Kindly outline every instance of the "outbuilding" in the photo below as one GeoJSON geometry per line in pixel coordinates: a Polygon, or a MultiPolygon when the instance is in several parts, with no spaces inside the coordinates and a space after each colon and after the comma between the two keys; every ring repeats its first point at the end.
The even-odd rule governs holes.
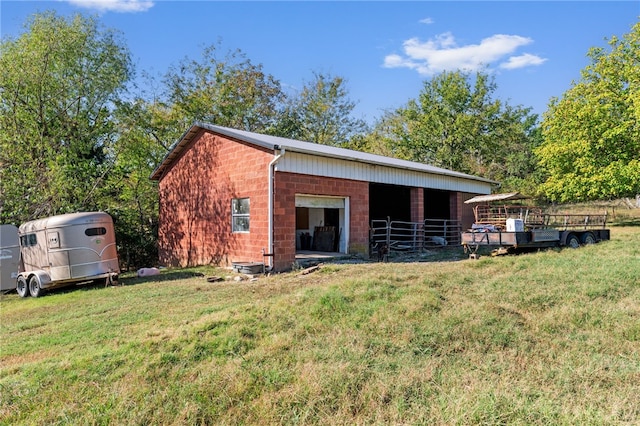
{"type": "Polygon", "coordinates": [[[244,131],[203,123],[196,123],[182,135],[150,177],[159,182],[159,262],[168,266],[179,266],[215,263],[225,265],[244,262],[265,263],[267,268],[277,271],[289,270],[296,260],[296,252],[309,248],[330,252],[368,255],[370,248],[371,224],[373,220],[387,218],[419,224],[429,218],[458,221],[464,228],[470,227],[473,220],[471,208],[463,202],[477,195],[490,194],[495,182],[479,177],[418,163],[340,148],[244,131]]]}

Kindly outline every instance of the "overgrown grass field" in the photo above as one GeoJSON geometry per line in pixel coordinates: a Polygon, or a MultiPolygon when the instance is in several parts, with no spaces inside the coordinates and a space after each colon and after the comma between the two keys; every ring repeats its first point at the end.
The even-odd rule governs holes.
{"type": "Polygon", "coordinates": [[[612,425],[640,423],[640,227],[612,227],[612,240],[578,249],[552,250],[518,256],[412,263],[325,264],[319,271],[302,276],[298,271],[246,281],[207,282],[206,276],[230,274],[221,269],[167,270],[159,278],[125,278],[121,287],[92,286],[56,292],[37,299],[6,295],[0,302],[0,424],[192,425],[199,424],[398,424],[612,425]]]}

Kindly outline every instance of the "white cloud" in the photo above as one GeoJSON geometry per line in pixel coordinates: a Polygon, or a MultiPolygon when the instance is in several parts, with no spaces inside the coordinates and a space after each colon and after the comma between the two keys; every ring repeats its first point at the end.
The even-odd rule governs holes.
{"type": "MultiPolygon", "coordinates": [[[[462,46],[458,46],[452,33],[446,32],[424,42],[415,37],[403,42],[403,55],[393,54],[385,57],[384,66],[388,68],[404,67],[417,70],[421,75],[430,75],[447,70],[465,69],[471,72],[499,61],[513,53],[519,48],[534,42],[530,38],[514,35],[497,34],[484,39],[478,44],[470,44],[462,46]]],[[[529,54],[525,54],[518,56],[514,56],[500,66],[505,69],[513,69],[533,65],[540,65],[545,59],[529,54]]]]}
{"type": "Polygon", "coordinates": [[[150,0],[67,0],[70,4],[89,9],[93,9],[102,12],[106,12],[110,11],[115,12],[144,12],[154,6],[154,2],[150,0]]]}
{"type": "Polygon", "coordinates": [[[526,53],[522,55],[510,57],[507,62],[500,63],[500,68],[505,69],[516,69],[525,67],[530,66],[537,66],[542,64],[548,60],[546,58],[542,58],[538,56],[526,53]]]}
{"type": "Polygon", "coordinates": [[[423,19],[422,19],[418,22],[422,24],[428,24],[426,25],[433,24],[435,22],[432,18],[428,17],[423,19]]]}

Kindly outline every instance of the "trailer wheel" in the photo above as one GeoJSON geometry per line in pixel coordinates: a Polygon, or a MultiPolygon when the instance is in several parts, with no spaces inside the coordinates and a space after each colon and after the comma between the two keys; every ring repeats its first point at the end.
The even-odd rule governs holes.
{"type": "Polygon", "coordinates": [[[575,249],[580,247],[580,241],[577,235],[575,234],[571,234],[567,237],[566,242],[566,246],[570,247],[575,249]]]}
{"type": "Polygon", "coordinates": [[[38,297],[42,295],[43,294],[43,290],[41,289],[39,281],[35,275],[30,278],[29,283],[29,293],[30,293],[32,297],[38,297]]]}
{"type": "Polygon", "coordinates": [[[589,244],[594,244],[596,243],[596,239],[595,236],[592,232],[588,232],[584,234],[583,233],[581,240],[582,244],[588,245],[589,244]]]}
{"type": "Polygon", "coordinates": [[[26,279],[22,276],[18,276],[17,282],[16,289],[19,296],[24,298],[25,297],[29,296],[29,293],[26,279]]]}

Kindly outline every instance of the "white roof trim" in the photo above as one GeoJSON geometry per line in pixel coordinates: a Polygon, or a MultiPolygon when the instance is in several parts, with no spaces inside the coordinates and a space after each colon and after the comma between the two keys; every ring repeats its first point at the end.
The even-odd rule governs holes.
{"type": "Polygon", "coordinates": [[[493,194],[476,196],[470,199],[465,201],[466,204],[480,203],[484,202],[503,201],[518,200],[531,198],[523,195],[518,192],[512,192],[514,193],[493,194]]]}

